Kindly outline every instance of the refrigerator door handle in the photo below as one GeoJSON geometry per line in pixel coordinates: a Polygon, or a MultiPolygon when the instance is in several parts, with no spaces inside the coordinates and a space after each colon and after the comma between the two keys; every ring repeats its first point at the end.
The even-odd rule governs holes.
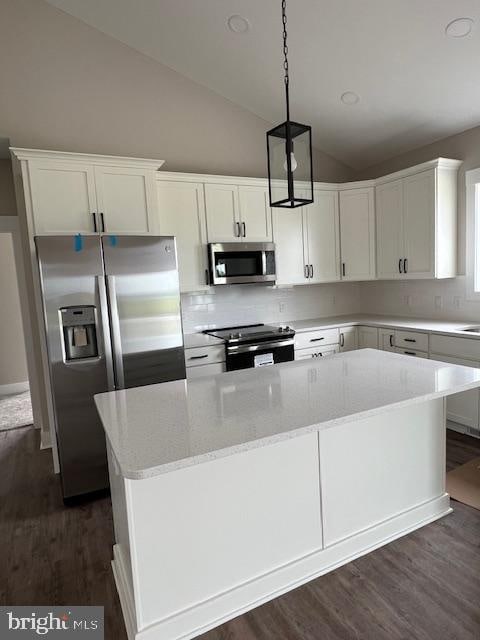
{"type": "Polygon", "coordinates": [[[107,284],[106,290],[109,308],[110,324],[112,341],[113,359],[115,374],[115,389],[121,389],[125,388],[123,364],[123,357],[121,343],[120,323],[118,313],[117,301],[115,283],[115,277],[111,275],[106,276],[107,284]]]}
{"type": "Polygon", "coordinates": [[[109,315],[108,310],[107,293],[105,279],[103,276],[96,276],[97,286],[100,304],[100,316],[103,338],[103,346],[105,357],[107,376],[108,389],[111,391],[115,390],[115,381],[113,361],[110,334],[109,315]]]}

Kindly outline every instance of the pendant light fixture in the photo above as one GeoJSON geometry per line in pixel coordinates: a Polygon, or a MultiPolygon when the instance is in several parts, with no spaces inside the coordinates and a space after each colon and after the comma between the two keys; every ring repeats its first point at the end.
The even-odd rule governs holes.
{"type": "Polygon", "coordinates": [[[286,105],[286,121],[267,132],[267,148],[270,206],[275,207],[293,208],[306,205],[313,202],[312,150],[311,139],[311,127],[290,120],[289,87],[289,76],[287,34],[286,0],[282,0],[281,4],[282,10],[284,69],[284,78],[286,105]]]}

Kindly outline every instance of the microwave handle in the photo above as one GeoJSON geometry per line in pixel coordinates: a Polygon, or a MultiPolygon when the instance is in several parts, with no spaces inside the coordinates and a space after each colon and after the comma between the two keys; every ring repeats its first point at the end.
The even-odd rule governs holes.
{"type": "Polygon", "coordinates": [[[266,271],[267,271],[266,252],[267,251],[262,251],[262,275],[265,276],[267,275],[266,271]]]}

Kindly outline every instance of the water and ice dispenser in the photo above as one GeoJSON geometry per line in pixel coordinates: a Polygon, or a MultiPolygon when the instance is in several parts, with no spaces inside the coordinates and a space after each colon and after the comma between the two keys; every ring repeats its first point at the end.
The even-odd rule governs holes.
{"type": "Polygon", "coordinates": [[[98,349],[96,332],[95,307],[91,305],[86,306],[74,306],[64,307],[60,309],[61,322],[65,355],[65,361],[70,362],[83,359],[98,357],[98,349]]]}

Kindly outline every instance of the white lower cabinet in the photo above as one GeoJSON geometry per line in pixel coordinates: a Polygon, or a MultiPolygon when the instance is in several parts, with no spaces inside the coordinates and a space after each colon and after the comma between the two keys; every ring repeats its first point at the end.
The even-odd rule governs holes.
{"type": "MultiPolygon", "coordinates": [[[[447,419],[450,421],[468,428],[471,434],[480,436],[480,428],[479,423],[480,415],[480,392],[475,389],[464,392],[448,396],[446,400],[447,406],[447,419]],[[472,434],[470,430],[475,431],[472,434]]],[[[480,368],[480,362],[457,358],[439,354],[431,353],[430,359],[448,363],[480,368]]],[[[458,429],[461,431],[466,431],[466,429],[458,429]]]]}
{"type": "Polygon", "coordinates": [[[333,345],[322,348],[312,348],[295,351],[295,360],[299,360],[330,356],[335,354],[339,352],[339,345],[333,345]]]}
{"type": "Polygon", "coordinates": [[[393,329],[389,329],[380,328],[378,331],[378,347],[380,350],[391,351],[395,351],[395,332],[393,329]]]}
{"type": "Polygon", "coordinates": [[[186,374],[187,380],[217,375],[226,371],[226,366],[224,362],[222,363],[216,363],[197,366],[191,367],[186,367],[186,374]]]}
{"type": "Polygon", "coordinates": [[[358,328],[358,349],[367,348],[371,348],[378,349],[378,329],[374,327],[360,326],[358,328]]]}
{"type": "Polygon", "coordinates": [[[205,347],[194,347],[185,349],[185,353],[186,375],[187,379],[191,379],[215,375],[226,371],[225,356],[225,348],[224,343],[205,347]]]}
{"type": "Polygon", "coordinates": [[[401,354],[422,358],[428,358],[428,353],[411,349],[399,348],[398,347],[394,349],[396,353],[403,353],[401,354]]]}
{"type": "Polygon", "coordinates": [[[340,352],[344,352],[354,350],[358,348],[358,330],[356,326],[349,327],[341,327],[339,330],[339,348],[340,352]]]}

